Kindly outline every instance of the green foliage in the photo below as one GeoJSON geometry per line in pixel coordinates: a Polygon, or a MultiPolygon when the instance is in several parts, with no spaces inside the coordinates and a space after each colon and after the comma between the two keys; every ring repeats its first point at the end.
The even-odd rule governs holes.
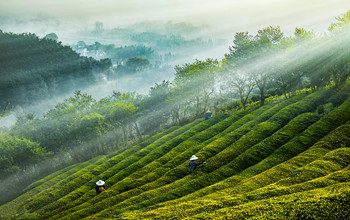
{"type": "MultiPolygon", "coordinates": [[[[112,184],[115,183],[109,190],[113,190],[107,194],[100,195],[104,197],[103,204],[96,205],[95,209],[97,210],[105,206],[103,205],[107,203],[111,203],[120,197],[113,198],[115,192],[123,193],[122,192],[130,190],[135,187],[135,179],[142,177],[144,174],[142,170],[144,166],[145,166],[165,154],[172,148],[173,148],[177,145],[181,146],[187,142],[181,143],[198,132],[202,130],[215,123],[215,119],[211,121],[206,121],[195,126],[183,134],[179,135],[171,141],[167,142],[155,149],[150,148],[147,155],[140,155],[140,157],[135,156],[133,160],[135,162],[128,166],[112,177],[107,181],[112,184]],[[126,177],[124,180],[123,177],[126,177]],[[128,177],[125,176],[129,175],[128,177]]],[[[79,214],[75,215],[80,217],[85,216],[89,212],[91,213],[95,211],[89,209],[85,211],[79,211],[79,214]]],[[[94,198],[88,202],[91,203],[97,202],[102,198],[94,198]]],[[[77,207],[80,209],[84,208],[87,204],[85,203],[77,207]]],[[[66,211],[71,212],[78,209],[74,208],[66,211]]],[[[184,127],[190,128],[191,124],[184,127]]],[[[197,140],[198,138],[193,137],[191,139],[197,140]]],[[[65,212],[59,214],[63,216],[65,212]]],[[[129,157],[126,161],[130,161],[129,157]]]]}
{"type": "Polygon", "coordinates": [[[111,62],[102,62],[89,58],[80,56],[69,47],[65,46],[49,37],[41,39],[33,34],[17,34],[0,32],[0,49],[2,52],[0,56],[0,91],[3,100],[8,100],[14,105],[21,105],[30,104],[36,101],[51,98],[52,95],[63,94],[78,88],[83,88],[95,81],[93,73],[97,69],[103,71],[107,69],[111,66],[111,62]],[[75,86],[79,83],[79,87],[75,86]]]}
{"type": "MultiPolygon", "coordinates": [[[[21,196],[0,207],[1,218],[33,219],[38,218],[49,219],[114,218],[137,219],[144,218],[175,219],[179,218],[198,219],[263,219],[276,218],[315,219],[344,218],[349,214],[346,196],[350,194],[348,181],[350,158],[349,142],[350,98],[346,86],[349,75],[349,42],[343,38],[348,35],[348,14],[338,18],[339,23],[332,25],[330,34],[320,37],[301,28],[295,29],[295,36],[285,38],[279,27],[270,26],[260,30],[253,36],[246,32],[237,33],[230,51],[222,62],[210,59],[177,66],[174,81],[155,85],[148,95],[114,92],[112,96],[96,101],[89,96],[78,91],[39,119],[32,114],[19,118],[14,129],[0,136],[0,171],[2,176],[25,174],[25,170],[33,167],[51,151],[57,153],[68,150],[66,157],[81,161],[117,148],[117,151],[66,168],[28,186],[21,196]],[[188,158],[194,154],[207,163],[198,167],[193,174],[188,175],[188,158]],[[223,109],[222,100],[232,100],[239,95],[242,109],[251,111],[238,111],[238,106],[231,110],[223,109]],[[106,182],[107,190],[97,195],[94,190],[95,182],[100,179],[106,182]],[[214,106],[213,118],[204,121],[203,113],[214,106]],[[222,86],[220,100],[213,99],[218,86],[222,86]],[[180,125],[151,137],[147,137],[172,125],[180,125]],[[79,155],[78,148],[87,153],[79,155]],[[250,99],[251,94],[260,92],[250,99]],[[337,205],[345,210],[337,210],[337,205]]],[[[105,59],[99,61],[80,56],[48,37],[41,39],[32,34],[13,35],[0,32],[0,36],[11,43],[0,45],[5,52],[0,58],[1,71],[0,88],[5,88],[8,97],[15,97],[21,104],[28,96],[32,100],[71,88],[77,80],[84,78],[83,85],[87,84],[92,77],[93,70],[103,71],[111,66],[111,60],[105,59]],[[44,58],[39,49],[53,52],[44,58]],[[54,85],[64,79],[64,86],[57,89],[54,85]],[[17,90],[25,92],[25,96],[18,95],[17,90]],[[19,55],[17,47],[24,48],[19,55]],[[26,58],[12,61],[18,56],[26,58]]],[[[150,58],[143,55],[156,56],[151,48],[116,48],[112,45],[103,45],[97,42],[89,47],[82,41],[78,47],[104,51],[116,55],[117,51],[125,54],[119,57],[126,65],[117,64],[120,71],[138,72],[150,68],[150,58]],[[142,55],[130,55],[141,51],[142,55]]],[[[165,36],[145,32],[133,36],[137,39],[147,41],[154,37],[169,38],[172,47],[185,40],[179,35],[165,36]]],[[[95,30],[101,34],[105,31],[102,23],[98,23],[95,30]]],[[[51,162],[51,166],[62,166],[57,159],[51,162]]],[[[160,40],[157,44],[161,47],[165,43],[160,40]]]]}
{"type": "Polygon", "coordinates": [[[87,134],[97,135],[101,135],[103,133],[102,128],[103,130],[102,124],[103,126],[104,117],[101,115],[97,113],[92,113],[92,114],[84,116],[80,121],[78,125],[78,129],[77,130],[83,134],[80,136],[83,136],[87,134]]]}
{"type": "MultiPolygon", "coordinates": [[[[269,159],[266,161],[264,160],[262,164],[255,165],[245,171],[240,175],[238,177],[232,176],[233,178],[227,182],[229,185],[233,184],[237,184],[237,181],[242,181],[241,177],[248,177],[254,173],[261,172],[262,168],[272,167],[275,162],[279,163],[282,159],[290,158],[290,155],[286,154],[282,154],[274,155],[274,153],[266,159],[269,159]]],[[[203,193],[208,194],[206,193],[214,192],[222,187],[228,187],[227,184],[222,184],[221,186],[216,184],[211,187],[212,189],[208,191],[208,189],[204,188],[206,190],[197,191],[199,192],[194,194],[189,198],[184,197],[184,200],[195,199],[199,195],[203,195],[203,193]]],[[[254,179],[236,190],[238,192],[243,192],[248,189],[252,189],[252,186],[259,187],[260,185],[254,184],[256,180],[254,179]]],[[[273,171],[267,176],[262,178],[266,182],[269,178],[273,181],[277,177],[282,174],[277,174],[273,171]]],[[[335,113],[338,117],[342,117],[343,114],[349,103],[343,106],[339,111],[333,113],[333,116],[335,113]]],[[[289,149],[294,149],[297,142],[292,142],[287,144],[284,148],[289,149]]],[[[321,127],[323,127],[323,123],[321,121],[317,127],[313,126],[312,129],[316,132],[321,127]]],[[[209,181],[211,178],[203,178],[203,180],[197,182],[203,185],[203,182],[209,181]]],[[[278,173],[283,173],[281,172],[287,173],[285,168],[278,171],[278,173]]],[[[327,134],[327,131],[323,131],[321,135],[327,134]]],[[[348,118],[344,118],[343,122],[349,119],[348,118]]],[[[221,177],[220,175],[216,175],[215,178],[221,177]]],[[[302,144],[307,144],[303,137],[304,143],[302,144]]],[[[246,160],[241,160],[245,163],[246,163],[246,160]]],[[[304,133],[308,136],[308,132],[304,133]]],[[[295,156],[298,153],[294,153],[295,156]]],[[[167,198],[164,195],[163,198],[167,198]]],[[[279,151],[277,149],[276,153],[279,151]]],[[[300,161],[297,162],[300,163],[300,161]]],[[[326,120],[328,119],[323,119],[326,120]]],[[[338,125],[333,125],[336,126],[338,125]]],[[[328,128],[331,129],[333,128],[328,128]]]]}
{"type": "MultiPolygon", "coordinates": [[[[255,211],[261,211],[258,204],[264,204],[263,206],[268,209],[272,208],[278,211],[278,202],[270,206],[266,205],[266,201],[292,201],[305,201],[299,197],[303,194],[295,195],[292,194],[304,191],[308,193],[309,190],[330,186],[342,182],[346,181],[350,174],[348,168],[341,170],[349,164],[349,159],[350,152],[348,148],[333,149],[341,146],[349,137],[349,123],[340,127],[317,143],[304,153],[298,156],[299,158],[292,159],[256,176],[247,175],[247,173],[257,170],[256,165],[239,175],[248,179],[237,185],[238,176],[232,176],[231,181],[227,181],[226,189],[219,191],[218,186],[213,185],[212,190],[206,188],[207,193],[212,193],[205,197],[201,197],[205,194],[196,193],[190,197],[185,197],[182,199],[162,204],[162,208],[142,213],[137,213],[130,212],[127,217],[136,216],[139,218],[156,217],[161,219],[176,215],[184,217],[195,218],[219,218],[227,215],[223,212],[235,212],[234,218],[242,218],[241,211],[252,214],[250,216],[259,216],[261,213],[266,218],[272,214],[266,211],[260,212],[255,211]],[[284,196],[284,200],[279,200],[280,196],[291,194],[293,199],[284,196]],[[264,184],[268,184],[277,180],[276,183],[263,187],[264,184]],[[200,213],[204,213],[197,216],[192,216],[200,213]],[[275,179],[272,182],[269,178],[275,179]],[[337,140],[340,142],[333,142],[337,140]],[[213,212],[216,210],[220,212],[213,212]],[[295,168],[300,167],[300,169],[295,168]]],[[[287,206],[288,212],[294,211],[287,206]]],[[[308,114],[297,119],[302,123],[301,119],[308,114]]],[[[276,216],[282,216],[278,212],[276,216]]],[[[304,207],[309,206],[304,203],[304,207]]],[[[327,215],[331,216],[331,212],[327,215]]],[[[329,197],[329,194],[324,195],[329,197]]]]}
{"type": "Polygon", "coordinates": [[[44,159],[49,155],[47,151],[37,143],[24,138],[19,138],[5,133],[3,134],[0,133],[0,174],[2,180],[6,179],[6,178],[12,174],[16,174],[18,171],[27,169],[32,163],[38,162],[44,159]]]}
{"type": "MultiPolygon", "coordinates": [[[[175,103],[179,102],[190,106],[189,103],[193,103],[195,115],[198,116],[203,115],[208,109],[210,101],[214,92],[215,78],[216,80],[215,74],[220,68],[218,60],[208,59],[204,61],[197,60],[190,64],[185,64],[182,66],[176,66],[175,69],[176,70],[174,83],[176,87],[173,91],[170,101],[175,103]]],[[[175,113],[179,114],[178,112],[175,113]]]]}
{"type": "MultiPolygon", "coordinates": [[[[177,168],[176,167],[177,171],[170,171],[167,175],[168,177],[164,176],[158,181],[152,183],[147,187],[141,187],[148,190],[157,187],[159,187],[162,182],[165,183],[173,182],[173,183],[168,186],[162,187],[159,189],[149,191],[142,194],[135,199],[131,199],[128,201],[123,202],[118,206],[111,208],[114,209],[120,207],[129,206],[134,203],[139,202],[141,206],[147,206],[156,203],[160,201],[165,201],[195,190],[197,190],[207,184],[211,183],[211,181],[218,181],[219,178],[223,178],[224,176],[222,172],[213,173],[212,176],[208,175],[202,178],[198,178],[198,180],[192,181],[187,178],[183,178],[175,183],[174,181],[178,178],[181,178],[184,174],[184,170],[188,169],[186,168],[185,164],[181,164],[181,168],[177,168]],[[168,193],[163,193],[172,190],[168,193]],[[198,186],[195,188],[192,186],[198,186]],[[147,201],[144,199],[147,198],[147,201]]],[[[261,116],[259,116],[260,120],[268,118],[268,115],[274,112],[274,113],[285,106],[295,101],[289,100],[275,108],[271,109],[268,114],[267,112],[261,116]]],[[[251,144],[251,142],[254,142],[254,138],[258,138],[255,132],[254,135],[244,137],[246,141],[242,141],[242,143],[237,145],[242,147],[251,144]]],[[[203,169],[208,170],[211,166],[215,165],[216,161],[221,161],[215,157],[215,159],[211,159],[210,161],[203,169]]],[[[229,156],[228,152],[235,152],[235,150],[227,151],[223,151],[217,148],[218,151],[222,151],[222,155],[227,157],[229,156]]],[[[260,127],[261,131],[269,128],[267,123],[267,128],[265,125],[260,127]]],[[[222,139],[218,139],[217,143],[223,143],[222,139]]],[[[140,207],[137,204],[134,208],[140,207]]],[[[247,126],[246,130],[250,129],[247,126]]],[[[262,133],[263,136],[267,134],[262,133]]],[[[268,109],[267,107],[264,109],[268,109]]]]}
{"type": "Polygon", "coordinates": [[[350,19],[350,10],[348,11],[344,14],[341,16],[336,17],[336,20],[339,22],[333,23],[332,24],[329,28],[330,31],[341,31],[342,29],[346,29],[345,30],[349,28],[348,25],[349,27],[350,19]]]}
{"type": "Polygon", "coordinates": [[[152,66],[152,65],[148,59],[144,58],[136,57],[132,57],[134,58],[130,58],[126,61],[125,65],[118,65],[117,70],[116,68],[117,73],[122,74],[135,73],[143,71],[151,68],[152,66]]]}
{"type": "Polygon", "coordinates": [[[56,41],[58,40],[58,36],[54,33],[52,33],[45,35],[45,37],[44,38],[56,41]]]}
{"type": "Polygon", "coordinates": [[[0,207],[8,214],[6,215],[12,216],[16,213],[18,214],[26,211],[25,206],[29,200],[36,196],[39,193],[51,187],[62,180],[67,178],[82,169],[88,165],[97,161],[101,157],[97,157],[83,163],[78,163],[61,170],[50,175],[32,184],[26,188],[25,193],[18,197],[10,204],[8,203],[0,207]]]}
{"type": "MultiPolygon", "coordinates": [[[[151,138],[142,143],[123,149],[116,153],[101,157],[56,173],[30,186],[22,196],[17,199],[11,210],[16,209],[18,218],[47,218],[80,219],[85,217],[96,218],[157,218],[164,219],[176,217],[203,218],[219,218],[224,216],[247,217],[271,216],[266,210],[270,210],[270,206],[265,205],[267,200],[276,207],[280,204],[278,199],[282,197],[286,198],[286,207],[292,207],[288,201],[298,195],[303,196],[313,190],[322,190],[340,183],[346,175],[343,171],[350,163],[350,151],[345,147],[349,137],[349,124],[343,124],[350,120],[349,112],[350,100],[338,101],[337,106],[329,101],[337,99],[332,90],[325,90],[306,95],[297,95],[278,104],[266,105],[252,112],[245,111],[230,115],[220,114],[209,120],[199,119],[182,127],[175,127],[151,138]],[[193,153],[203,160],[207,160],[207,164],[200,166],[193,175],[187,175],[188,159],[193,153]],[[106,182],[107,190],[97,196],[94,190],[94,183],[101,178],[106,182]],[[321,114],[317,114],[320,105],[328,108],[321,114]]],[[[91,125],[95,128],[111,119],[92,112],[88,114],[78,115],[84,132],[90,132],[91,125]]],[[[286,212],[270,212],[275,216],[283,216],[295,209],[303,216],[311,215],[301,206],[295,205],[293,209],[285,208],[286,212]]],[[[129,97],[116,96],[117,103],[128,105],[129,97]]],[[[0,208],[0,213],[10,216],[5,210],[10,204],[0,208]]],[[[328,215],[314,209],[311,213],[317,213],[321,216],[328,215]]],[[[96,108],[94,104],[87,109],[96,108]]],[[[104,102],[108,107],[110,102],[104,102]]]]}
{"type": "Polygon", "coordinates": [[[4,117],[12,108],[13,106],[10,107],[10,102],[8,101],[6,101],[4,105],[2,110],[0,112],[0,119],[4,117]]]}
{"type": "Polygon", "coordinates": [[[147,159],[152,157],[153,155],[147,156],[154,148],[162,146],[165,148],[169,145],[179,143],[180,139],[175,140],[172,142],[168,143],[170,140],[188,129],[190,127],[200,122],[201,121],[196,121],[185,127],[174,131],[157,140],[157,141],[144,148],[140,151],[140,146],[136,146],[110,159],[110,160],[95,168],[95,170],[99,170],[97,174],[101,174],[87,183],[80,189],[75,190],[56,204],[51,205],[48,207],[46,207],[44,213],[48,210],[57,207],[57,204],[61,205],[66,203],[65,210],[68,207],[74,206],[81,203],[81,202],[91,198],[95,195],[93,188],[93,184],[99,179],[104,179],[108,185],[112,185],[123,179],[126,176],[134,170],[139,168],[142,163],[147,163],[147,159]],[[79,198],[83,193],[85,191],[90,189],[90,193],[83,196],[84,197],[79,198]],[[144,160],[140,162],[137,161],[144,157],[144,160]],[[74,203],[71,202],[77,199],[74,203]]]}
{"type": "Polygon", "coordinates": [[[150,47],[147,47],[143,45],[130,45],[119,47],[115,47],[115,45],[111,44],[106,45],[101,43],[97,42],[91,45],[86,45],[85,41],[79,41],[77,44],[72,46],[72,49],[78,52],[93,56],[96,52],[103,53],[112,60],[119,65],[123,62],[124,64],[129,59],[139,58],[147,60],[155,61],[159,59],[156,52],[150,47]]]}

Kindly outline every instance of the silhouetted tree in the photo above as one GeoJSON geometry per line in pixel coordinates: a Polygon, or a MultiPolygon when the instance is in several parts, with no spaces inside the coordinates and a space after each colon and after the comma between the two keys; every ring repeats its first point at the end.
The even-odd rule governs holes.
{"type": "Polygon", "coordinates": [[[51,34],[48,34],[43,38],[48,39],[49,39],[57,41],[58,40],[58,36],[54,33],[49,33],[51,34]]]}

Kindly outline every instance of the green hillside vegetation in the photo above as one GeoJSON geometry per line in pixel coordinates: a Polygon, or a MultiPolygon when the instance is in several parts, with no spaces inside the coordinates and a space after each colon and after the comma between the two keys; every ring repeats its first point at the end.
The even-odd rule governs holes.
{"type": "MultiPolygon", "coordinates": [[[[246,32],[236,33],[231,47],[223,60],[199,60],[175,67],[175,79],[171,82],[165,81],[152,87],[147,95],[114,91],[109,97],[97,100],[79,90],[39,118],[31,114],[18,118],[14,126],[0,134],[0,218],[11,219],[210,219],[345,219],[349,217],[350,115],[350,50],[349,33],[350,11],[332,24],[327,34],[319,35],[297,27],[293,37],[284,37],[279,27],[270,26],[260,30],[253,36],[246,32]],[[193,155],[205,162],[192,173],[188,173],[189,159],[193,155]],[[98,195],[94,187],[98,180],[105,180],[107,189],[98,195]],[[209,109],[213,118],[203,117],[209,109]],[[10,181],[13,187],[6,187],[10,181]]],[[[19,38],[29,38],[52,45],[59,45],[54,40],[37,38],[33,35],[24,35],[19,38]]],[[[72,52],[68,57],[76,57],[74,66],[92,58],[81,58],[72,52]]],[[[0,117],[5,117],[10,108],[6,103],[0,117]]]]}
{"type": "Polygon", "coordinates": [[[0,92],[2,101],[8,100],[13,106],[24,106],[43,99],[48,99],[58,94],[66,94],[80,88],[84,88],[94,82],[96,72],[103,72],[111,67],[111,61],[108,59],[98,61],[94,59],[80,56],[69,47],[61,44],[63,43],[47,38],[38,38],[35,34],[25,33],[21,34],[5,33],[0,30],[0,92]]]}
{"type": "Polygon", "coordinates": [[[21,219],[39,218],[48,219],[115,218],[129,219],[152,218],[187,218],[191,219],[210,218],[249,218],[291,217],[300,218],[315,216],[321,218],[335,215],[346,216],[347,199],[343,194],[348,192],[344,184],[348,181],[349,173],[346,171],[350,161],[349,139],[350,99],[344,96],[333,105],[330,101],[339,96],[333,89],[324,89],[307,95],[301,94],[276,104],[266,105],[255,110],[219,115],[210,120],[198,119],[184,126],[171,128],[138,145],[120,150],[105,156],[99,156],[83,163],[78,163],[50,175],[41,180],[30,185],[21,196],[0,207],[1,217],[21,219]],[[197,168],[194,174],[187,175],[188,158],[194,153],[202,160],[206,160],[207,164],[197,168]],[[106,180],[107,190],[97,196],[93,185],[100,179],[106,180]],[[320,106],[324,106],[332,104],[332,111],[320,113],[320,106]],[[335,210],[334,200],[345,209],[335,210]]]}

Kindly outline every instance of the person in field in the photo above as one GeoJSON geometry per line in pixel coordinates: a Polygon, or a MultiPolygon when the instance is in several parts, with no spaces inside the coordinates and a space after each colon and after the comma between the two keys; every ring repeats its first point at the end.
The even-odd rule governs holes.
{"type": "Polygon", "coordinates": [[[205,114],[205,120],[211,119],[212,117],[212,113],[209,109],[205,114]]]}
{"type": "Polygon", "coordinates": [[[189,168],[188,172],[191,173],[196,169],[196,167],[200,165],[201,164],[206,164],[206,162],[199,162],[195,161],[199,158],[194,155],[192,155],[189,162],[189,168]]]}
{"type": "Polygon", "coordinates": [[[95,187],[96,193],[100,193],[105,190],[106,190],[106,188],[104,184],[105,184],[105,182],[101,180],[100,179],[97,183],[96,181],[96,186],[95,187]]]}

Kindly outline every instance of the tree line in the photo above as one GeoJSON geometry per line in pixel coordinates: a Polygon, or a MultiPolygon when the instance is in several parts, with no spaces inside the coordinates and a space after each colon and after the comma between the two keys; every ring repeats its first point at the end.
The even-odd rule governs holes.
{"type": "Polygon", "coordinates": [[[151,60],[152,62],[158,60],[159,58],[158,54],[150,47],[148,47],[141,45],[131,45],[127,46],[117,47],[113,44],[102,44],[96,41],[94,44],[88,45],[83,41],[79,41],[77,44],[72,46],[73,50],[83,54],[85,50],[88,55],[93,57],[95,53],[101,52],[103,55],[103,57],[107,57],[111,59],[113,63],[117,64],[122,62],[126,62],[129,58],[138,57],[151,60]]]}
{"type": "Polygon", "coordinates": [[[65,94],[69,91],[72,92],[78,88],[83,88],[96,81],[94,75],[97,72],[103,72],[111,67],[111,63],[110,59],[106,59],[98,61],[91,58],[81,56],[72,50],[69,46],[65,46],[60,42],[47,38],[40,38],[33,34],[29,33],[17,34],[0,32],[0,92],[2,101],[8,100],[13,105],[24,105],[52,97],[59,94],[65,94]]]}
{"type": "MultiPolygon", "coordinates": [[[[346,15],[337,18],[339,22],[331,24],[330,33],[319,35],[301,28],[296,28],[293,36],[285,38],[279,27],[267,27],[258,31],[256,35],[252,36],[247,32],[240,32],[235,34],[232,46],[223,60],[219,61],[213,59],[199,60],[175,67],[175,79],[171,82],[165,81],[152,87],[147,95],[141,95],[134,93],[123,93],[116,91],[110,96],[97,101],[87,94],[82,94],[79,90],[75,91],[73,96],[58,104],[41,118],[36,118],[31,114],[18,118],[16,125],[6,134],[2,134],[0,138],[3,142],[1,148],[15,149],[9,140],[9,134],[15,142],[24,142],[34,155],[23,164],[16,164],[17,157],[3,158],[1,164],[7,164],[0,167],[1,176],[4,178],[20,170],[24,171],[27,165],[40,159],[51,157],[60,153],[64,152],[67,158],[76,161],[82,161],[96,155],[110,152],[132,143],[140,142],[149,136],[173,125],[183,125],[203,115],[209,108],[215,114],[228,110],[221,106],[226,106],[227,102],[232,103],[234,109],[247,109],[251,101],[257,96],[258,105],[264,105],[268,96],[282,95],[288,99],[301,89],[316,90],[325,86],[332,86],[340,91],[345,85],[349,77],[350,69],[349,33],[347,25],[350,21],[350,10],[346,15]]],[[[55,167],[59,161],[52,160],[55,167]]]]}

